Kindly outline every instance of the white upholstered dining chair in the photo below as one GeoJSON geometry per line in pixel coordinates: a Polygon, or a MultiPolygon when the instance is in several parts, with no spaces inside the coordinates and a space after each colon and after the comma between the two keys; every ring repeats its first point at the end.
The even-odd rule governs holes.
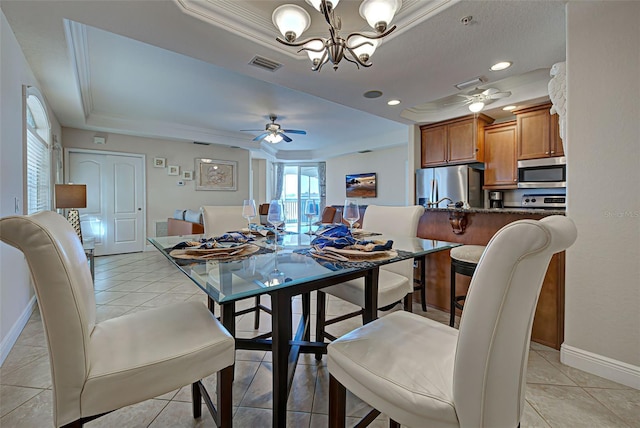
{"type": "Polygon", "coordinates": [[[242,205],[238,206],[202,206],[201,209],[203,217],[204,232],[206,236],[211,237],[219,236],[227,232],[234,231],[238,231],[247,228],[247,221],[242,215],[242,205]]]}
{"type": "MultiPolygon", "coordinates": [[[[201,209],[203,216],[204,234],[208,237],[216,237],[230,231],[237,231],[248,228],[247,222],[242,216],[242,206],[202,206],[201,209]]],[[[261,297],[256,295],[254,305],[249,308],[241,310],[236,312],[236,316],[254,312],[254,329],[258,331],[260,324],[260,310],[271,315],[271,309],[261,303],[261,297]]]]}
{"type": "Polygon", "coordinates": [[[22,251],[29,266],[44,327],[49,352],[52,382],[54,422],[56,427],[80,427],[85,423],[111,411],[162,395],[187,385],[192,384],[194,418],[201,416],[201,402],[203,397],[218,426],[231,427],[233,366],[235,357],[234,340],[201,302],[185,302],[142,311],[97,323],[93,283],[84,250],[74,230],[64,217],[49,210],[31,215],[0,218],[0,240],[22,251]],[[199,380],[217,372],[217,410],[199,380]]]}
{"type": "MultiPolygon", "coordinates": [[[[362,223],[362,230],[400,237],[416,237],[418,222],[424,211],[424,206],[383,206],[369,205],[366,209],[362,223]]],[[[379,270],[378,289],[378,308],[387,308],[404,299],[410,307],[404,309],[410,310],[411,306],[410,296],[413,291],[413,260],[409,259],[382,266],[379,270]],[[404,298],[409,295],[409,299],[404,298]]],[[[328,337],[332,341],[336,338],[325,331],[326,326],[350,316],[362,314],[362,310],[330,320],[326,320],[325,310],[326,300],[325,293],[338,297],[364,309],[365,301],[365,282],[363,277],[319,290],[317,297],[317,312],[316,337],[319,342],[328,337]]],[[[374,235],[371,239],[375,239],[374,235]]]]}
{"type": "Polygon", "coordinates": [[[391,419],[390,427],[469,427],[514,428],[519,425],[524,409],[528,354],[533,320],[538,297],[551,257],[571,246],[578,235],[573,221],[563,216],[549,216],[540,221],[523,220],[510,223],[496,233],[482,254],[469,288],[459,330],[420,316],[404,312],[395,312],[351,332],[330,344],[328,348],[328,367],[330,374],[330,405],[329,426],[336,428],[344,427],[346,388],[375,409],[371,417],[381,411],[391,419]]]}

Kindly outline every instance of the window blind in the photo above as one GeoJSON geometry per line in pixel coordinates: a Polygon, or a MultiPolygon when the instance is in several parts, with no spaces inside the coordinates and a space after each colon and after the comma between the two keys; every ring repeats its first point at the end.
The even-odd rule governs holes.
{"type": "Polygon", "coordinates": [[[28,214],[51,209],[50,184],[50,157],[48,145],[34,132],[30,129],[27,129],[27,206],[28,214]]]}

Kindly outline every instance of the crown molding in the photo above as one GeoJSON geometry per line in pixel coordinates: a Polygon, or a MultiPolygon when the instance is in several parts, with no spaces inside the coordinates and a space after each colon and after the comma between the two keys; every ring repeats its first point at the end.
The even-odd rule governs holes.
{"type": "Polygon", "coordinates": [[[64,29],[71,66],[74,73],[75,81],[80,94],[84,115],[85,121],[88,119],[94,107],[90,88],[91,86],[91,79],[87,33],[86,25],[66,19],[64,19],[64,29]]]}
{"type": "Polygon", "coordinates": [[[277,31],[270,17],[268,19],[247,5],[233,0],[174,0],[180,9],[187,14],[269,48],[274,49],[292,58],[299,59],[303,57],[276,41],[277,31]]]}

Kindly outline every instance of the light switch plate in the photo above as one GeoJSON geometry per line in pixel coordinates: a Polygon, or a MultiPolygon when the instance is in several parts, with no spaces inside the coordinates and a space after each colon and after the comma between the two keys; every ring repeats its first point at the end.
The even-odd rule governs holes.
{"type": "Polygon", "coordinates": [[[177,181],[177,186],[184,186],[184,181],[177,181]]]}

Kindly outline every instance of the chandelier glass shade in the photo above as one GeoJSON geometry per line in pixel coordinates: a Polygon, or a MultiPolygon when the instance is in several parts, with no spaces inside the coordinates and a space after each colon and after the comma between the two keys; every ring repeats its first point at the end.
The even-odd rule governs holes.
{"type": "Polygon", "coordinates": [[[299,41],[297,40],[310,24],[310,16],[304,9],[298,6],[288,4],[280,6],[274,10],[272,17],[273,22],[284,38],[276,37],[277,41],[288,46],[301,48],[299,52],[306,51],[312,63],[312,70],[319,71],[325,63],[331,62],[335,71],[342,59],[354,63],[358,67],[368,67],[372,65],[370,59],[379,43],[379,39],[383,38],[395,30],[396,26],[387,27],[402,4],[402,0],[364,0],[361,4],[359,10],[360,14],[376,32],[366,33],[354,32],[344,38],[340,35],[341,25],[341,18],[335,15],[335,8],[340,0],[305,0],[324,16],[329,28],[329,38],[315,37],[299,41]]]}

